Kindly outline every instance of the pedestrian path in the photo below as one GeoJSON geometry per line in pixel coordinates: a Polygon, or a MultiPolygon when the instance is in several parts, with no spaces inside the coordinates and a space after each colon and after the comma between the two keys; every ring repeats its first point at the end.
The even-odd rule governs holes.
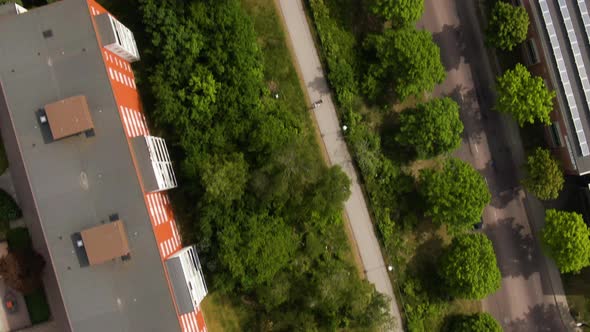
{"type": "Polygon", "coordinates": [[[351,180],[351,196],[345,204],[345,211],[350,221],[353,236],[358,247],[362,263],[368,280],[373,283],[378,291],[390,297],[390,310],[396,322],[395,331],[402,331],[401,322],[401,317],[381,251],[362,190],[342,133],[330,92],[309,27],[301,0],[277,0],[287,29],[287,34],[295,54],[296,65],[305,84],[308,96],[313,101],[323,101],[318,104],[314,102],[313,110],[331,165],[340,165],[351,180]]]}

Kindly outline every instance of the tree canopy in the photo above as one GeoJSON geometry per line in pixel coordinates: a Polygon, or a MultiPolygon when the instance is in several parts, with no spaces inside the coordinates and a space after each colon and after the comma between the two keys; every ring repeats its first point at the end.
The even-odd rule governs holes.
{"type": "Polygon", "coordinates": [[[542,231],[542,239],[548,253],[554,260],[562,273],[578,273],[581,269],[590,265],[590,230],[579,213],[572,212],[568,212],[551,209],[546,211],[545,225],[542,231]]]}
{"type": "Polygon", "coordinates": [[[42,271],[45,265],[45,261],[43,257],[31,248],[25,250],[11,251],[5,256],[0,259],[0,275],[10,287],[26,295],[35,291],[42,285],[41,276],[42,271]]]}
{"type": "Polygon", "coordinates": [[[471,229],[473,225],[479,222],[483,209],[490,201],[491,197],[484,179],[472,166],[461,160],[452,157],[445,164],[442,170],[437,171],[432,169],[423,170],[420,176],[420,192],[426,203],[426,214],[437,224],[447,224],[451,230],[464,230],[471,229]]]}
{"type": "Polygon", "coordinates": [[[538,121],[539,122],[547,125],[551,123],[550,114],[553,109],[553,100],[556,96],[555,91],[548,90],[543,79],[537,76],[533,77],[526,67],[521,64],[517,64],[515,68],[511,70],[507,70],[503,75],[497,78],[497,87],[498,95],[496,107],[498,111],[512,115],[521,127],[528,123],[532,124],[538,121]]]}
{"type": "Polygon", "coordinates": [[[440,273],[445,282],[448,291],[453,297],[468,299],[481,299],[500,288],[501,280],[501,275],[497,265],[496,258],[491,241],[483,233],[471,233],[460,235],[454,238],[449,246],[443,254],[440,264],[440,273]]]}
{"type": "Polygon", "coordinates": [[[418,158],[424,159],[455,150],[461,144],[461,135],[464,128],[459,116],[459,107],[456,102],[449,98],[443,98],[441,99],[435,99],[425,103],[419,104],[416,108],[403,111],[400,116],[400,128],[399,133],[395,136],[396,141],[403,145],[414,149],[418,158]]]}
{"type": "Polygon", "coordinates": [[[486,42],[490,45],[503,50],[511,50],[526,39],[529,25],[530,24],[528,15],[524,7],[520,6],[513,6],[512,4],[502,1],[497,1],[494,5],[486,32],[486,42]]]}
{"type": "Polygon", "coordinates": [[[413,25],[414,23],[420,19],[424,11],[424,0],[371,0],[369,6],[372,13],[386,20],[390,20],[394,27],[400,27],[413,25]]]}
{"type": "Polygon", "coordinates": [[[527,174],[523,181],[523,185],[538,198],[544,200],[556,199],[563,188],[564,184],[564,175],[557,160],[552,156],[549,150],[540,148],[537,148],[532,155],[528,156],[526,166],[527,174]]]}
{"type": "Polygon", "coordinates": [[[387,29],[381,34],[373,34],[368,36],[364,43],[364,47],[368,54],[368,69],[364,79],[363,86],[364,93],[371,99],[375,100],[392,89],[397,98],[403,100],[410,96],[416,96],[433,89],[436,84],[442,83],[445,77],[445,71],[441,61],[439,48],[434,42],[429,32],[409,27],[396,30],[387,29]]]}
{"type": "Polygon", "coordinates": [[[281,218],[264,215],[254,215],[252,216],[238,216],[241,218],[228,224],[221,230],[220,239],[220,256],[222,264],[226,265],[233,277],[239,280],[244,289],[251,289],[271,281],[278,272],[286,267],[297,247],[297,240],[293,231],[281,218]]]}
{"type": "Polygon", "coordinates": [[[482,312],[469,315],[463,315],[453,316],[445,327],[444,332],[502,332],[503,330],[501,326],[489,313],[482,312]]]}
{"type": "MultiPolygon", "coordinates": [[[[142,65],[137,68],[138,84],[146,96],[146,112],[155,125],[154,129],[167,139],[172,158],[181,169],[177,176],[182,184],[173,197],[179,219],[182,223],[183,236],[197,243],[210,290],[231,293],[233,298],[247,298],[256,317],[251,323],[251,330],[263,330],[272,325],[278,330],[333,330],[337,328],[355,328],[366,330],[384,323],[383,311],[387,304],[370,285],[358,278],[352,265],[344,259],[350,249],[342,229],[341,208],[349,194],[350,181],[338,166],[329,168],[323,164],[314,136],[314,131],[298,84],[292,85],[291,78],[296,76],[287,57],[267,58],[281,46],[283,36],[266,27],[258,32],[273,36],[258,36],[241,2],[237,0],[215,1],[138,0],[138,5],[130,15],[141,14],[141,26],[134,30],[139,43],[143,44],[142,65]],[[274,98],[270,92],[270,81],[283,90],[281,99],[274,98]],[[273,52],[261,52],[262,41],[272,38],[273,52]]],[[[331,73],[343,79],[351,79],[344,73],[331,73]]]]}

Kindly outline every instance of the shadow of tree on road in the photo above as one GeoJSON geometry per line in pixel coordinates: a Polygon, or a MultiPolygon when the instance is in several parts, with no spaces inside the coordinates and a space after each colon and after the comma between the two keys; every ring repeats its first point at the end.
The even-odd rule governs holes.
{"type": "Polygon", "coordinates": [[[446,71],[457,70],[461,62],[462,56],[466,47],[462,30],[459,26],[444,25],[442,31],[433,34],[433,40],[438,45],[441,50],[441,61],[446,71]]]}
{"type": "Polygon", "coordinates": [[[462,134],[462,137],[464,144],[481,144],[484,131],[481,122],[481,115],[479,108],[476,91],[473,89],[466,88],[461,85],[457,85],[447,96],[455,101],[459,105],[460,111],[460,118],[463,123],[465,128],[462,134]]]}
{"type": "Polygon", "coordinates": [[[529,234],[525,234],[523,226],[515,222],[515,218],[506,218],[497,221],[496,223],[488,223],[484,229],[486,234],[493,243],[500,271],[503,278],[508,277],[521,277],[528,278],[534,273],[539,272],[540,268],[540,263],[538,254],[535,250],[535,239],[529,234]]]}
{"type": "MultiPolygon", "coordinates": [[[[491,191],[492,196],[491,200],[490,205],[496,208],[501,209],[505,208],[508,204],[518,197],[520,189],[518,186],[513,188],[499,191],[491,191]]],[[[497,168],[490,160],[486,166],[485,172],[491,172],[497,172],[497,168]]]]}
{"type": "Polygon", "coordinates": [[[528,309],[530,310],[521,318],[507,322],[501,322],[505,332],[528,332],[532,331],[539,332],[561,332],[569,330],[561,319],[559,311],[568,312],[560,305],[561,309],[555,305],[540,304],[528,309]]]}

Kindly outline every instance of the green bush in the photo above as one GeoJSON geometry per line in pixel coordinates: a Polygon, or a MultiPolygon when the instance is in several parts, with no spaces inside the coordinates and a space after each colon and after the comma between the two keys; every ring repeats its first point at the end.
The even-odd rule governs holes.
{"type": "Polygon", "coordinates": [[[8,230],[6,236],[9,248],[12,251],[23,251],[31,249],[32,247],[31,239],[28,232],[27,228],[22,227],[19,227],[8,230]]]}
{"type": "Polygon", "coordinates": [[[22,213],[20,209],[12,197],[7,193],[0,189],[0,231],[6,232],[8,230],[10,221],[15,220],[21,217],[22,213]]]}
{"type": "Polygon", "coordinates": [[[31,322],[33,325],[41,323],[48,321],[51,315],[50,310],[45,293],[43,288],[41,287],[34,292],[24,297],[29,314],[31,322]]]}
{"type": "Polygon", "coordinates": [[[328,78],[335,91],[337,100],[340,106],[345,110],[350,110],[358,94],[358,81],[355,71],[356,58],[355,49],[357,47],[355,37],[346,31],[339,27],[335,20],[330,17],[330,13],[328,8],[323,0],[310,0],[309,2],[317,31],[321,42],[321,47],[324,55],[327,61],[328,69],[328,78]]]}
{"type": "Polygon", "coordinates": [[[444,327],[442,332],[502,332],[503,330],[501,326],[490,314],[486,313],[478,313],[471,315],[459,315],[450,317],[444,327]]]}

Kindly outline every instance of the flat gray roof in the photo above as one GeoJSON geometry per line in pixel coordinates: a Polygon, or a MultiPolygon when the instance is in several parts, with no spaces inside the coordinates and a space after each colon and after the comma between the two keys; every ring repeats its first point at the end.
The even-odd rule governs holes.
{"type": "MultiPolygon", "coordinates": [[[[590,145],[590,109],[584,94],[584,90],[580,78],[580,72],[578,71],[562,13],[557,0],[546,0],[550,14],[563,57],[566,70],[569,80],[585,138],[590,145]]],[[[558,95],[559,107],[564,117],[568,131],[567,139],[574,159],[579,173],[590,172],[590,156],[583,156],[572,117],[569,110],[566,96],[552,48],[540,5],[537,1],[531,1],[533,8],[537,11],[536,16],[543,28],[540,32],[544,46],[545,57],[549,61],[548,65],[555,74],[554,86],[558,95]]],[[[577,0],[559,0],[566,4],[574,33],[577,40],[583,62],[586,76],[590,76],[590,50],[588,37],[581,16],[577,0]]],[[[584,2],[581,6],[587,6],[584,2]]]]}
{"type": "Polygon", "coordinates": [[[15,141],[14,137],[6,137],[14,131],[19,149],[14,145],[7,146],[12,167],[24,167],[12,174],[27,174],[28,179],[14,177],[18,196],[28,223],[32,223],[33,239],[44,236],[48,251],[45,255],[56,277],[73,331],[178,331],[180,327],[139,181],[108,77],[86,2],[82,0],[64,0],[12,17],[4,17],[0,22],[0,78],[6,103],[0,97],[0,111],[5,119],[10,116],[12,123],[2,122],[2,133],[6,141],[15,141]],[[115,213],[123,220],[128,233],[131,259],[126,261],[120,259],[94,266],[81,267],[71,238],[74,233],[110,220],[108,216],[115,213]],[[46,104],[74,95],[86,95],[93,121],[95,136],[77,135],[52,142],[48,126],[39,124],[37,112],[46,104]],[[44,38],[43,31],[51,30],[52,37],[44,38]],[[36,212],[28,207],[36,205],[36,212]]]}

